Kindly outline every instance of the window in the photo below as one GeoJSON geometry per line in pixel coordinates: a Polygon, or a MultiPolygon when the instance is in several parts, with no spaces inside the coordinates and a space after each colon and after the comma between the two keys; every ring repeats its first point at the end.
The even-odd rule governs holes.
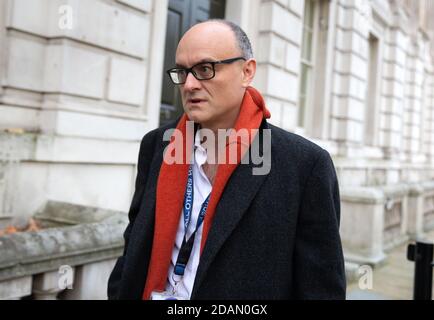
{"type": "Polygon", "coordinates": [[[314,0],[305,0],[305,6],[303,24],[303,35],[301,53],[300,85],[299,98],[299,102],[298,125],[301,127],[305,127],[306,123],[306,112],[309,102],[309,92],[311,92],[314,64],[313,54],[314,48],[314,29],[315,25],[314,20],[315,11],[314,0]]]}
{"type": "Polygon", "coordinates": [[[329,0],[306,0],[304,10],[302,43],[301,48],[301,59],[299,83],[298,119],[297,124],[302,134],[306,134],[311,138],[327,139],[329,134],[328,128],[329,124],[330,103],[331,95],[330,83],[332,82],[333,66],[332,55],[333,49],[332,41],[335,28],[335,23],[331,21],[330,12],[334,9],[329,0]]]}
{"type": "Polygon", "coordinates": [[[377,136],[376,131],[378,126],[377,121],[378,116],[379,92],[378,86],[379,84],[379,39],[372,34],[370,34],[369,39],[369,50],[368,65],[368,79],[365,102],[366,100],[364,123],[364,130],[365,144],[372,146],[376,145],[376,140],[377,136]]]}
{"type": "Polygon", "coordinates": [[[429,149],[429,144],[430,142],[428,136],[430,124],[429,122],[431,117],[430,116],[431,110],[429,92],[429,70],[425,67],[423,80],[422,85],[422,96],[420,114],[420,146],[419,151],[424,154],[428,153],[429,149]]]}

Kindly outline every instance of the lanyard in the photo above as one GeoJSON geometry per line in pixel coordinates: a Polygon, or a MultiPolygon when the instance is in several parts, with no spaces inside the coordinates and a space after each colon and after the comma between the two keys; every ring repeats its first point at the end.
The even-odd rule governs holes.
{"type": "Polygon", "coordinates": [[[210,196],[209,194],[201,206],[195,230],[187,241],[187,232],[191,219],[194,195],[193,178],[193,172],[192,165],[190,165],[189,169],[186,189],[184,199],[184,205],[183,209],[184,215],[184,223],[185,233],[174,270],[174,273],[179,276],[183,276],[184,272],[192,251],[195,237],[197,231],[200,227],[204,220],[210,196]]]}

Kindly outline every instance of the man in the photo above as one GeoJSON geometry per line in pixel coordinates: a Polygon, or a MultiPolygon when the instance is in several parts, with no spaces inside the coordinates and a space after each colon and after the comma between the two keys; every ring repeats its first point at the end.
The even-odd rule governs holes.
{"type": "Polygon", "coordinates": [[[143,138],[139,154],[136,188],[129,213],[130,222],[124,234],[125,246],[123,255],[119,258],[109,279],[108,293],[109,299],[344,299],[346,288],[343,257],[339,234],[340,205],[338,184],[332,160],[326,151],[305,139],[269,124],[265,121],[270,115],[259,92],[250,86],[256,72],[256,65],[248,38],[237,25],[223,20],[212,20],[193,26],[180,40],[176,54],[176,67],[168,71],[173,82],[179,86],[185,113],[177,122],[150,132],[143,138]],[[263,154],[270,154],[268,169],[256,175],[254,159],[248,160],[258,143],[263,154]],[[247,129],[247,140],[218,135],[221,129],[232,129],[231,134],[247,129]],[[182,162],[170,161],[170,155],[179,151],[178,146],[185,146],[182,162]],[[236,163],[222,160],[221,155],[230,155],[230,149],[236,151],[236,163]],[[188,129],[191,122],[195,123],[193,133],[188,129]],[[214,133],[214,141],[206,133],[214,133]]]}

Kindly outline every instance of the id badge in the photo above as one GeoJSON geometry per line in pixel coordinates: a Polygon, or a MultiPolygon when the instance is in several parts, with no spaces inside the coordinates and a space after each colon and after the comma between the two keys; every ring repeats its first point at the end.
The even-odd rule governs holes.
{"type": "Polygon", "coordinates": [[[153,291],[150,296],[150,300],[187,300],[186,298],[172,293],[173,292],[163,291],[161,292],[153,291]]]}

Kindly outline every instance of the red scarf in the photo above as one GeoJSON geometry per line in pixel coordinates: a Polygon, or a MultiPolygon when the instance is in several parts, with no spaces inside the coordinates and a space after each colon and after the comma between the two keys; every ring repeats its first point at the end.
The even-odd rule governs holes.
{"type": "MultiPolygon", "coordinates": [[[[181,215],[191,153],[193,137],[187,137],[186,123],[188,119],[185,113],[178,123],[176,128],[182,132],[183,141],[182,142],[185,152],[183,164],[168,164],[163,161],[160,171],[157,186],[155,226],[153,244],[146,283],[142,299],[149,299],[151,292],[156,290],[161,291],[165,290],[170,263],[179,221],[181,215]]],[[[224,190],[226,183],[248,149],[255,136],[250,129],[259,129],[263,118],[270,118],[270,113],[266,108],[264,101],[260,93],[252,87],[248,87],[244,96],[234,130],[248,129],[249,137],[249,145],[242,144],[238,139],[232,141],[230,136],[225,150],[227,159],[229,159],[228,153],[230,142],[237,142],[237,164],[219,164],[212,188],[212,192],[204,220],[201,242],[201,254],[209,232],[216,207],[224,190]]],[[[170,144],[179,143],[173,135],[170,144]]]]}

